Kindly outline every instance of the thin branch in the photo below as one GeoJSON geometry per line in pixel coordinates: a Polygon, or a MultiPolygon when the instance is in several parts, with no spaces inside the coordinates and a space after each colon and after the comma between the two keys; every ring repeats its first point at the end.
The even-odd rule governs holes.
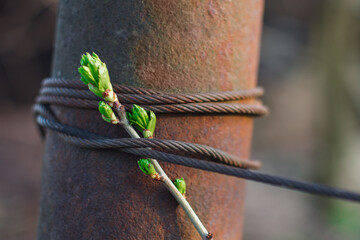
{"type": "MultiPolygon", "coordinates": [[[[99,102],[99,110],[101,113],[104,120],[116,124],[121,124],[132,138],[141,138],[130,124],[127,118],[125,109],[118,100],[115,92],[113,91],[108,72],[106,66],[95,53],[91,54],[87,53],[82,56],[80,63],[81,65],[78,70],[81,76],[81,80],[88,86],[90,91],[96,95],[101,97],[108,103],[99,102]],[[119,123],[110,107],[112,107],[117,113],[120,118],[120,122],[119,123]]],[[[212,234],[208,232],[189,204],[165,173],[159,164],[155,159],[150,159],[150,160],[158,174],[159,175],[158,180],[162,181],[167,188],[172,194],[184,210],[189,217],[202,238],[203,240],[212,239],[212,234]]],[[[151,127],[154,128],[155,120],[151,122],[151,127]]]]}
{"type": "MultiPolygon", "coordinates": [[[[207,230],[188,202],[182,194],[178,190],[164,171],[156,159],[150,159],[151,162],[160,176],[160,181],[163,182],[165,186],[170,192],[181,206],[190,219],[200,235],[203,240],[213,239],[212,234],[209,232],[207,230]]],[[[140,138],[140,137],[133,127],[129,123],[126,116],[125,106],[121,105],[119,101],[115,101],[113,107],[117,113],[120,118],[121,123],[129,135],[133,138],[140,138]]]]}

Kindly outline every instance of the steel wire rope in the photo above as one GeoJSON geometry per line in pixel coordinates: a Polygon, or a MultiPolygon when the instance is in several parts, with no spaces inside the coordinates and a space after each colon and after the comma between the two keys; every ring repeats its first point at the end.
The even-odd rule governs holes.
{"type": "MultiPolygon", "coordinates": [[[[360,194],[355,192],[349,191],[314,183],[294,180],[258,172],[222,164],[186,157],[144,148],[117,148],[118,150],[133,154],[138,156],[155,158],[159,160],[185,166],[232,176],[285,188],[313,194],[321,195],[331,197],[358,202],[360,202],[360,194]]],[[[114,147],[108,145],[105,138],[99,135],[88,132],[88,131],[68,126],[50,119],[45,118],[43,113],[40,113],[37,119],[38,124],[45,127],[60,133],[63,139],[70,143],[80,147],[89,147],[97,149],[110,148],[114,147]]]]}
{"type": "MultiPolygon", "coordinates": [[[[123,103],[142,104],[180,104],[193,103],[216,102],[231,101],[248,99],[258,97],[263,94],[263,88],[255,88],[253,89],[237,91],[232,91],[216,93],[181,94],[175,95],[166,94],[146,95],[129,93],[117,94],[119,101],[123,103]]],[[[86,89],[77,89],[62,87],[45,87],[47,86],[41,88],[40,94],[43,95],[54,96],[58,96],[80,98],[92,100],[99,100],[100,98],[90,92],[86,89]]]]}
{"type": "MultiPolygon", "coordinates": [[[[169,113],[198,114],[233,114],[255,116],[259,116],[268,114],[268,109],[259,102],[254,99],[263,95],[263,89],[258,87],[252,89],[233,91],[207,93],[185,94],[170,94],[157,91],[120,85],[114,84],[113,86],[114,90],[117,94],[119,99],[125,106],[129,110],[133,104],[138,104],[148,110],[165,114],[169,113]],[[225,103],[230,101],[245,100],[252,99],[252,103],[225,103]]],[[[97,104],[100,99],[93,94],[79,81],[74,81],[56,78],[48,78],[43,81],[39,96],[36,101],[39,104],[50,104],[59,105],[76,108],[97,109],[97,104]]]]}
{"type": "MultiPolygon", "coordinates": [[[[88,142],[88,145],[83,145],[83,147],[93,148],[91,147],[106,148],[153,148],[160,149],[163,151],[170,150],[179,153],[181,152],[189,155],[196,155],[201,158],[205,158],[214,161],[238,167],[245,168],[257,169],[261,167],[261,163],[257,161],[253,161],[240,158],[209,146],[203,145],[172,140],[156,139],[157,138],[150,139],[138,138],[140,139],[132,138],[119,138],[115,139],[100,139],[96,142],[88,142]]],[[[48,121],[46,125],[40,124],[42,127],[46,127],[55,130],[59,128],[63,128],[63,126],[55,124],[57,121],[54,115],[45,107],[41,105],[35,105],[34,110],[36,113],[48,119],[52,124],[48,121]]],[[[73,127],[72,132],[77,131],[73,127]]]]}

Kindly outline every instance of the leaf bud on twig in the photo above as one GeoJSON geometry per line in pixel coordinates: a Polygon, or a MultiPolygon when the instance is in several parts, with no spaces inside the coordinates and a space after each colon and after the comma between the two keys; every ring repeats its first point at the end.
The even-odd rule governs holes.
{"type": "Polygon", "coordinates": [[[103,120],[105,120],[105,121],[113,124],[117,124],[119,123],[119,119],[115,116],[115,113],[114,113],[112,108],[106,103],[104,101],[100,101],[99,103],[99,107],[98,108],[100,113],[101,113],[103,120]]]}
{"type": "Polygon", "coordinates": [[[143,108],[135,104],[134,104],[131,112],[127,112],[127,118],[132,126],[136,127],[135,128],[143,133],[144,138],[152,138],[155,129],[156,123],[156,116],[154,112],[152,111],[147,111],[143,108]]]}
{"type": "Polygon", "coordinates": [[[88,85],[89,90],[93,92],[97,96],[102,98],[110,103],[117,101],[117,97],[113,90],[109,75],[108,70],[105,63],[101,61],[99,57],[94,53],[91,55],[88,53],[82,55],[80,62],[81,65],[78,70],[81,76],[81,80],[84,84],[88,85]]]}

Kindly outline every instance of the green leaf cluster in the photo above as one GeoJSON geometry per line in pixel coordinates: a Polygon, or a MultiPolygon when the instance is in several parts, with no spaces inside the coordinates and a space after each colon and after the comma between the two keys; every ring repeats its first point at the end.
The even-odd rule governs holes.
{"type": "Polygon", "coordinates": [[[135,104],[134,104],[132,109],[131,112],[126,112],[128,121],[129,120],[130,124],[134,126],[137,130],[142,131],[145,138],[151,137],[153,134],[155,129],[156,123],[156,116],[153,111],[147,111],[143,108],[135,104]]]}

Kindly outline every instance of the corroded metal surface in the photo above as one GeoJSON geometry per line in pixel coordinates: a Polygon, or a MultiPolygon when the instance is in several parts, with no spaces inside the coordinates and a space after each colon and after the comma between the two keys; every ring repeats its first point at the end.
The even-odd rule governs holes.
{"type": "MultiPolygon", "coordinates": [[[[81,0],[77,1],[61,0],[60,4],[53,70],[53,77],[78,78],[77,68],[81,54],[86,51],[96,51],[107,64],[112,80],[118,83],[174,93],[189,93],[248,89],[255,87],[259,40],[263,2],[250,0],[226,1],[191,1],[187,0],[171,1],[109,1],[81,0]]],[[[49,132],[46,139],[43,173],[43,179],[38,239],[199,239],[197,232],[181,208],[161,184],[151,181],[139,171],[134,157],[115,151],[90,151],[65,144],[56,134],[49,132]]],[[[188,184],[187,194],[189,201],[208,229],[215,234],[216,239],[240,239],[242,234],[244,182],[233,178],[173,165],[162,163],[171,178],[183,176],[188,184]]],[[[245,158],[249,157],[253,121],[250,117],[230,116],[170,115],[159,115],[156,133],[157,137],[210,145],[245,158]]],[[[105,123],[95,111],[53,107],[62,122],[112,137],[127,136],[122,129],[105,123]]]]}

